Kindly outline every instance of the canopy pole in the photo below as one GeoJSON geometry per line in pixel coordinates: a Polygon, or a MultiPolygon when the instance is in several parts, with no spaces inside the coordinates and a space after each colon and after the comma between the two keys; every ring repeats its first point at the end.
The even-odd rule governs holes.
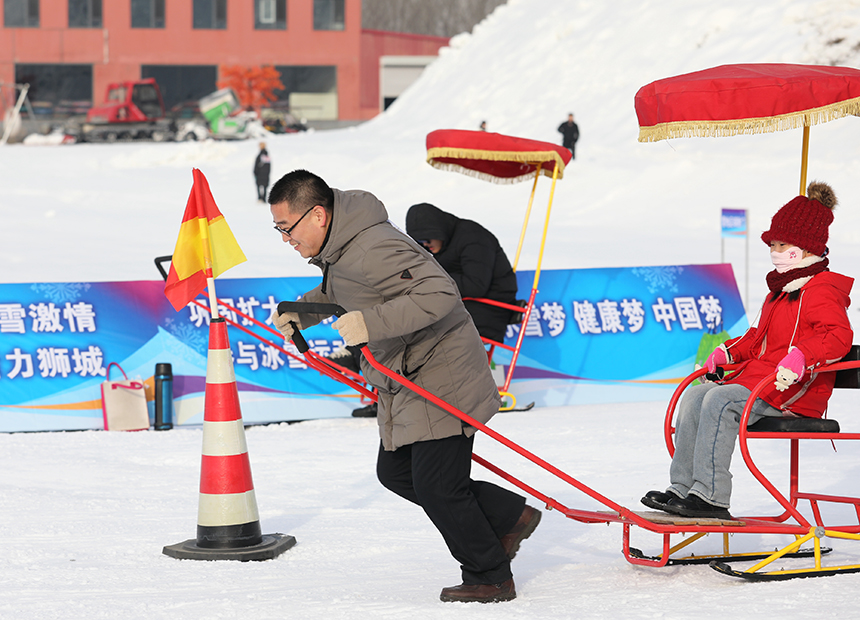
{"type": "Polygon", "coordinates": [[[799,196],[806,196],[806,186],[808,155],[809,140],[810,130],[810,126],[805,124],[803,128],[802,151],[800,185],[799,196]]]}
{"type": "Polygon", "coordinates": [[[542,259],[544,252],[551,210],[556,183],[559,171],[559,163],[556,161],[554,166],[552,180],[543,233],[540,248],[534,280],[533,289],[537,289],[540,276],[542,259]]]}
{"type": "Polygon", "coordinates": [[[536,163],[535,177],[524,220],[513,266],[513,271],[516,272],[518,263],[523,245],[527,227],[534,198],[537,184],[541,170],[541,162],[536,163]]]}

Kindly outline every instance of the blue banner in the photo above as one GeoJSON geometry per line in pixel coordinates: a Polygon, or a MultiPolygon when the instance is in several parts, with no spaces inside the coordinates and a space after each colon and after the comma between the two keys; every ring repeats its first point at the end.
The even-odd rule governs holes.
{"type": "MultiPolygon", "coordinates": [[[[732,337],[739,335],[749,326],[730,264],[655,267],[611,268],[548,271],[542,272],[533,312],[527,327],[511,390],[520,404],[531,401],[544,407],[601,402],[668,400],[675,387],[694,367],[694,358],[703,335],[726,329],[732,337]]],[[[533,272],[519,272],[518,277],[520,298],[532,287],[533,272]]],[[[505,343],[514,344],[519,327],[509,326],[505,343]]],[[[496,356],[503,361],[510,358],[508,354],[496,356]]]]}
{"type": "MultiPolygon", "coordinates": [[[[109,362],[118,362],[129,378],[145,382],[153,416],[153,377],[156,363],[172,364],[176,425],[202,424],[208,344],[208,312],[193,304],[176,313],[164,297],[162,281],[94,283],[0,284],[0,432],[103,428],[100,389],[109,362]]],[[[511,390],[521,403],[525,398],[542,406],[667,398],[681,377],[689,373],[702,335],[723,325],[733,337],[746,329],[747,322],[729,264],[688,266],[543,271],[534,310],[525,335],[511,390]]],[[[228,328],[243,418],[249,424],[346,416],[361,403],[355,391],[306,367],[291,343],[284,347],[296,356],[286,355],[273,345],[283,346],[283,340],[236,314],[226,314],[243,328],[228,328]]],[[[266,324],[278,302],[293,299],[320,283],[318,278],[218,279],[218,297],[240,311],[266,324]]],[[[323,356],[341,346],[330,320],[303,332],[312,349],[323,356]]],[[[520,297],[527,297],[535,272],[519,272],[520,297]]],[[[502,377],[511,354],[496,351],[497,378],[502,377]]],[[[509,326],[506,343],[515,344],[519,326],[509,326]]]]}
{"type": "MultiPolygon", "coordinates": [[[[100,389],[109,362],[118,362],[129,378],[145,382],[153,416],[153,377],[156,363],[172,364],[176,425],[202,424],[208,344],[209,313],[192,303],[177,314],[165,299],[163,281],[128,282],[0,285],[0,431],[88,429],[103,428],[100,389]]],[[[233,327],[228,329],[243,416],[247,424],[343,416],[359,405],[358,394],[306,367],[292,344],[283,345],[283,340],[232,312],[225,315],[269,342],[233,327]],[[298,357],[288,357],[271,345],[282,345],[298,357]]],[[[265,324],[279,301],[295,298],[318,284],[319,278],[276,278],[268,279],[217,280],[218,298],[265,324]]],[[[305,332],[312,349],[325,356],[341,344],[335,331],[322,324],[305,332]]],[[[113,370],[111,379],[122,378],[113,370]]]]}

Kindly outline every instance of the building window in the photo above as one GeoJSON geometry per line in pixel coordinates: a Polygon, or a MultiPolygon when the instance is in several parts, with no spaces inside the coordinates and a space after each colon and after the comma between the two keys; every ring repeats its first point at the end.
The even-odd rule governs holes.
{"type": "Polygon", "coordinates": [[[217,90],[217,84],[218,70],[217,65],[141,65],[141,78],[154,78],[159,86],[164,104],[166,109],[172,112],[171,116],[190,118],[195,114],[199,114],[199,107],[197,103],[201,98],[217,90]]]}
{"type": "Polygon", "coordinates": [[[314,14],[313,18],[314,24],[314,30],[345,30],[344,0],[314,0],[314,14]]]}
{"type": "Polygon", "coordinates": [[[193,0],[193,28],[198,29],[226,29],[227,25],[227,0],[193,0]]]}
{"type": "Polygon", "coordinates": [[[278,29],[282,30],[286,29],[286,0],[255,0],[255,29],[278,29]]]}
{"type": "Polygon", "coordinates": [[[274,66],[280,74],[281,81],[284,86],[284,90],[274,92],[283,101],[291,92],[306,93],[333,93],[337,91],[337,74],[335,66],[274,66]]]}
{"type": "Polygon", "coordinates": [[[15,83],[28,83],[30,87],[28,95],[36,114],[54,115],[85,114],[93,101],[93,72],[92,65],[62,64],[15,64],[15,83]]]}
{"type": "Polygon", "coordinates": [[[131,28],[165,28],[165,0],[131,0],[131,28]]]}
{"type": "Polygon", "coordinates": [[[28,27],[39,28],[39,0],[4,0],[4,27],[28,27]]]}
{"type": "Polygon", "coordinates": [[[279,99],[271,105],[278,108],[286,107],[296,118],[304,118],[308,120],[336,120],[338,116],[337,71],[336,66],[274,66],[280,75],[284,89],[274,93],[279,99]]]}
{"type": "Polygon", "coordinates": [[[102,0],[69,0],[68,5],[68,22],[70,28],[102,28],[102,0]]]}

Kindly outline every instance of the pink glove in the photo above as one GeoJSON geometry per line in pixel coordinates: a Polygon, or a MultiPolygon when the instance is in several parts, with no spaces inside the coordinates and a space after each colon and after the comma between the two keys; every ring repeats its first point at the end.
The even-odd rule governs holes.
{"type": "Polygon", "coordinates": [[[720,344],[708,357],[704,363],[708,373],[712,374],[716,372],[716,367],[730,363],[728,352],[724,344],[720,344]]]}
{"type": "Polygon", "coordinates": [[[789,352],[777,365],[777,370],[775,386],[778,391],[784,391],[797,382],[801,380],[804,374],[806,363],[804,353],[798,348],[793,346],[789,348],[789,352]]]}

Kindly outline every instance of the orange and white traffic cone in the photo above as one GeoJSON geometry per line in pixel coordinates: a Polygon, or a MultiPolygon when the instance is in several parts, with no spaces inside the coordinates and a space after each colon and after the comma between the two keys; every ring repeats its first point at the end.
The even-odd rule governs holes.
{"type": "Polygon", "coordinates": [[[295,544],[297,540],[292,536],[280,534],[262,535],[247,448],[226,324],[222,317],[211,320],[204,409],[203,440],[197,534],[197,538],[163,548],[163,554],[180,559],[223,560],[239,560],[243,561],[272,559],[295,544]]]}

